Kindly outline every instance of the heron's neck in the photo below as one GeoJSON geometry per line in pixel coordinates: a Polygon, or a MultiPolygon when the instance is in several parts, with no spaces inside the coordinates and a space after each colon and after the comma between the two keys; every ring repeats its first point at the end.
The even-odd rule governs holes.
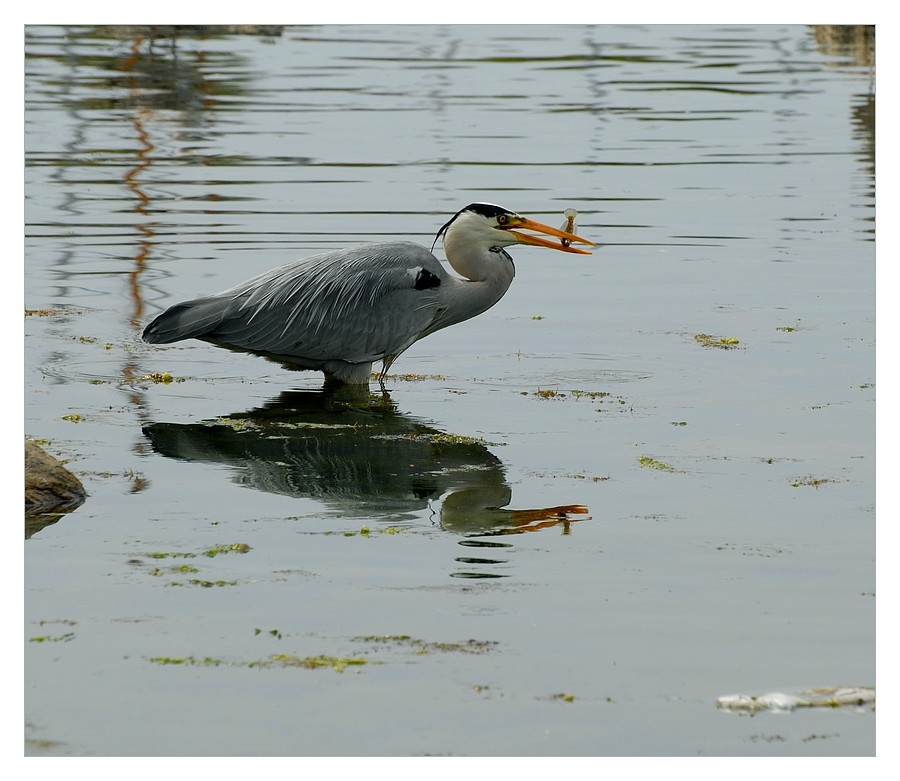
{"type": "Polygon", "coordinates": [[[485,252],[467,252],[465,248],[445,246],[447,258],[454,270],[466,279],[454,278],[448,291],[447,307],[441,319],[440,328],[474,317],[492,307],[507,291],[515,275],[515,268],[512,258],[503,250],[499,248],[485,252]]]}
{"type": "Polygon", "coordinates": [[[444,246],[447,260],[456,272],[472,282],[495,282],[505,279],[504,293],[513,279],[515,270],[512,258],[501,248],[495,247],[485,251],[483,243],[475,241],[462,230],[450,230],[445,238],[444,246]]]}

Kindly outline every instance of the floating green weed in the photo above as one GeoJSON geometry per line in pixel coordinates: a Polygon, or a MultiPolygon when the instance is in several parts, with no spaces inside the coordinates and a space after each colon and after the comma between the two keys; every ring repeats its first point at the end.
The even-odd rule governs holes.
{"type": "Polygon", "coordinates": [[[542,389],[538,388],[533,394],[539,398],[545,399],[558,398],[565,398],[566,394],[553,389],[542,389]]]}
{"type": "Polygon", "coordinates": [[[593,482],[602,482],[607,481],[611,478],[608,476],[602,476],[590,475],[583,473],[575,473],[570,475],[571,478],[576,479],[589,480],[593,482]]]}
{"type": "Polygon", "coordinates": [[[266,659],[261,660],[228,662],[219,658],[209,657],[178,657],[164,656],[150,657],[150,663],[165,665],[206,666],[216,667],[221,666],[255,668],[294,667],[308,669],[330,668],[337,672],[342,672],[349,666],[360,666],[368,663],[368,659],[353,657],[336,657],[321,655],[317,656],[303,657],[291,654],[276,654],[266,659]]]}
{"type": "Polygon", "coordinates": [[[475,444],[486,445],[490,444],[485,441],[483,437],[474,437],[462,435],[449,434],[441,432],[435,432],[429,437],[432,444],[469,445],[475,444]]]}
{"type": "MultiPolygon", "coordinates": [[[[443,381],[446,380],[446,376],[439,374],[427,374],[403,373],[401,374],[389,374],[384,377],[384,379],[398,380],[406,382],[419,382],[429,380],[443,381]]],[[[373,372],[372,376],[375,378],[380,378],[379,374],[373,372]]]]}
{"type": "Polygon", "coordinates": [[[576,399],[586,398],[594,400],[605,398],[612,396],[609,392],[597,391],[588,391],[573,389],[571,392],[576,399]]]}
{"type": "Polygon", "coordinates": [[[567,391],[551,388],[539,388],[530,394],[526,391],[522,391],[520,395],[532,395],[545,400],[551,399],[556,400],[571,398],[578,400],[586,399],[594,401],[603,401],[623,405],[627,402],[621,396],[613,396],[609,392],[601,391],[590,391],[578,389],[572,389],[567,391]]]}
{"type": "Polygon", "coordinates": [[[247,543],[232,543],[234,544],[218,545],[203,552],[203,555],[211,558],[220,555],[230,553],[241,553],[241,554],[249,552],[252,548],[247,543]]]}
{"type": "Polygon", "coordinates": [[[29,642],[41,643],[50,642],[69,642],[75,638],[74,632],[56,636],[49,635],[37,636],[29,638],[29,642]]]}
{"type": "Polygon", "coordinates": [[[217,666],[227,664],[224,660],[208,657],[197,658],[192,656],[183,657],[159,656],[149,658],[152,663],[163,665],[209,666],[217,666]]]}
{"type": "Polygon", "coordinates": [[[329,667],[336,672],[342,672],[349,666],[360,666],[368,663],[367,659],[359,657],[334,657],[325,655],[306,657],[302,657],[291,654],[275,654],[270,659],[255,665],[251,663],[249,666],[257,666],[264,667],[269,666],[298,667],[308,669],[315,669],[329,667]]]}
{"type": "Polygon", "coordinates": [[[355,641],[408,647],[418,654],[434,652],[478,654],[488,652],[499,644],[495,641],[481,641],[472,639],[462,642],[429,642],[414,638],[408,635],[369,635],[353,638],[355,641]]]}
{"type": "Polygon", "coordinates": [[[639,458],[639,464],[642,468],[646,468],[675,473],[681,471],[666,463],[647,456],[643,456],[639,458]]]}
{"type": "Polygon", "coordinates": [[[157,384],[169,384],[173,382],[183,382],[186,380],[182,377],[176,378],[168,372],[155,372],[141,376],[139,381],[147,382],[148,381],[157,384]]]}
{"type": "Polygon", "coordinates": [[[504,443],[489,442],[482,437],[474,437],[463,435],[450,434],[442,432],[412,432],[398,435],[389,434],[385,435],[375,435],[375,439],[394,440],[402,440],[429,443],[433,445],[467,445],[498,446],[504,443]]]}
{"type": "Polygon", "coordinates": [[[233,417],[220,417],[215,420],[214,425],[221,426],[227,426],[235,431],[250,430],[257,430],[261,427],[254,422],[245,418],[233,417]]]}
{"type": "MultiPolygon", "coordinates": [[[[354,536],[370,537],[373,533],[393,535],[403,533],[404,529],[400,527],[389,527],[381,529],[377,529],[374,531],[367,526],[363,526],[357,531],[349,530],[339,533],[346,537],[356,537],[354,536]]],[[[325,534],[334,534],[338,532],[325,532],[325,534]]]]}
{"type": "Polygon", "coordinates": [[[702,333],[694,335],[694,340],[705,347],[710,347],[722,349],[735,349],[740,343],[737,338],[729,337],[717,337],[702,333]]]}
{"type": "Polygon", "coordinates": [[[824,484],[836,482],[834,479],[824,478],[816,478],[812,476],[805,476],[807,477],[797,478],[791,482],[792,487],[810,486],[817,489],[824,484]]]}
{"type": "Polygon", "coordinates": [[[26,317],[31,316],[45,317],[46,316],[54,316],[77,315],[83,314],[83,312],[79,310],[51,309],[25,309],[24,313],[26,317]]]}

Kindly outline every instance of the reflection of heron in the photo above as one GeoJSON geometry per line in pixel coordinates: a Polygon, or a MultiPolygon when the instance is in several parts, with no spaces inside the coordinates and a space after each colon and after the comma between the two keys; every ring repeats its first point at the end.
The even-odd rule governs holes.
{"type": "Polygon", "coordinates": [[[476,316],[494,305],[509,288],[515,273],[513,260],[502,248],[519,243],[584,254],[589,252],[569,246],[572,242],[594,244],[569,232],[537,223],[493,204],[473,203],[460,211],[440,229],[448,262],[464,279],[448,274],[436,257],[423,247],[410,242],[382,242],[320,254],[265,273],[224,292],[176,304],[157,317],[142,332],[145,342],[165,344],[193,337],[230,348],[255,353],[297,369],[323,370],[327,380],[359,384],[369,382],[373,362],[383,361],[382,379],[395,359],[418,340],[441,329],[476,316]],[[521,228],[560,238],[561,242],[515,231],[521,228]]]}
{"type": "Polygon", "coordinates": [[[587,508],[575,505],[527,510],[506,510],[512,496],[501,461],[479,440],[445,434],[398,412],[387,395],[354,396],[351,401],[326,391],[288,392],[262,408],[206,422],[187,424],[152,423],[143,427],[155,450],[168,457],[229,465],[237,472],[236,481],[251,488],[281,495],[314,498],[342,515],[396,519],[423,510],[434,502],[443,528],[459,534],[480,534],[533,529],[584,519],[587,508]]]}

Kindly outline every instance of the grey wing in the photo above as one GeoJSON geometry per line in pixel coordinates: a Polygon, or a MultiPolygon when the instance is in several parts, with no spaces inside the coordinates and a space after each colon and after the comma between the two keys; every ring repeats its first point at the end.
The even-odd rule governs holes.
{"type": "Polygon", "coordinates": [[[198,338],[255,352],[313,362],[336,359],[352,363],[370,362],[401,353],[425,332],[439,311],[439,287],[449,276],[434,256],[424,248],[409,241],[371,244],[311,257],[266,273],[219,294],[176,305],[165,312],[145,329],[144,340],[160,344],[187,338],[198,338]]]}

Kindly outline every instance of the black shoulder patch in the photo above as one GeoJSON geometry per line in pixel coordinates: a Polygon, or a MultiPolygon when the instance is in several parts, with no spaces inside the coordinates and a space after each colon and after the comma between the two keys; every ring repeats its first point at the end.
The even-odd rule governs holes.
{"type": "Polygon", "coordinates": [[[436,275],[426,269],[422,268],[418,272],[415,279],[414,288],[417,290],[422,290],[437,287],[441,284],[440,278],[436,275]]]}

